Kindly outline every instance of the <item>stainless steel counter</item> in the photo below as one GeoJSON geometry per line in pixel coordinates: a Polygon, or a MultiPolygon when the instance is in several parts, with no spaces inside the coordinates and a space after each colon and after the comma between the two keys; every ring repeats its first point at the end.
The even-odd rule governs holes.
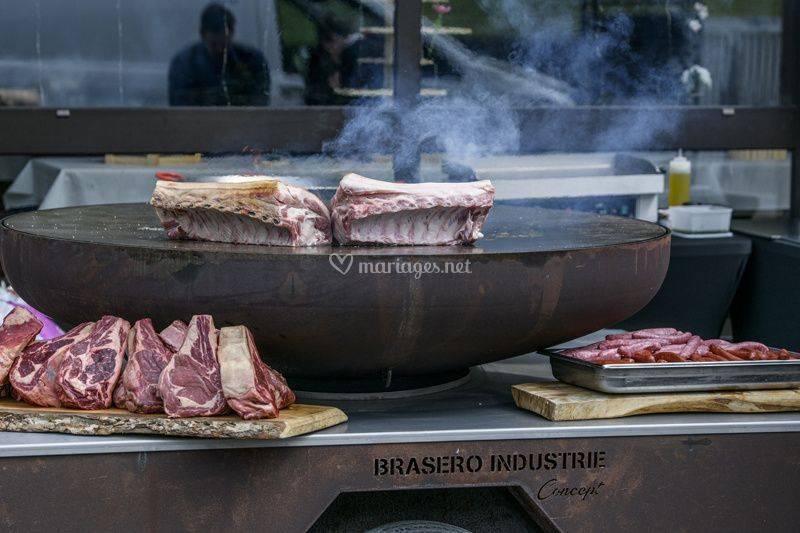
{"type": "MultiPolygon", "coordinates": [[[[800,413],[744,414],[702,414],[698,413],[647,415],[616,419],[568,422],[553,422],[515,407],[510,392],[510,385],[537,380],[552,380],[548,358],[532,354],[474,368],[468,382],[454,389],[416,398],[355,401],[300,399],[308,403],[324,403],[338,406],[348,414],[350,422],[305,436],[278,441],[215,440],[142,436],[84,437],[50,433],[0,433],[0,457],[44,455],[169,451],[220,448],[312,446],[393,443],[596,437],[744,433],[783,432],[800,432],[800,413]]],[[[567,344],[576,345],[591,342],[604,331],[567,344]]]]}
{"type": "Polygon", "coordinates": [[[784,217],[763,217],[744,219],[736,219],[731,222],[731,229],[735,232],[750,236],[759,237],[772,240],[781,240],[796,244],[800,241],[800,221],[784,217]]]}

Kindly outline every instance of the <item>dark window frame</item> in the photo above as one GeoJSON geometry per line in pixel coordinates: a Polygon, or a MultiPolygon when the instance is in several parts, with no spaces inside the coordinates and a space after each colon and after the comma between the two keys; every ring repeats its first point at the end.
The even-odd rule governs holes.
{"type": "MultiPolygon", "coordinates": [[[[345,107],[299,107],[295,108],[91,108],[69,109],[41,108],[0,108],[0,154],[22,154],[31,155],[119,153],[238,152],[242,150],[241,139],[246,138],[251,149],[300,153],[319,153],[340,131],[352,109],[345,107]]],[[[800,0],[783,0],[783,18],[781,84],[782,107],[664,107],[644,108],[631,106],[521,109],[517,112],[523,133],[522,153],[549,151],[593,151],[605,125],[624,121],[627,115],[652,114],[654,118],[668,116],[679,125],[673,131],[656,134],[646,145],[602,145],[607,150],[669,150],[772,149],[785,148],[792,152],[791,216],[800,219],[800,38],[800,0]],[[556,119],[568,125],[569,136],[548,137],[538,134],[538,126],[556,119]]],[[[421,0],[395,1],[394,26],[394,98],[398,116],[418,98],[421,76],[419,61],[422,49],[421,21],[421,0]]],[[[415,174],[417,168],[395,164],[395,174],[407,180],[415,174]]]]}

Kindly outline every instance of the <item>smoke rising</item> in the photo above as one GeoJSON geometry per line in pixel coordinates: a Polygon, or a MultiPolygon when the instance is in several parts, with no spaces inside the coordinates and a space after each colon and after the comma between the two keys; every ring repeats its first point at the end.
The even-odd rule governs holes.
{"type": "Polygon", "coordinates": [[[412,139],[441,151],[454,158],[461,158],[512,152],[518,150],[520,143],[520,128],[511,107],[502,102],[459,96],[442,101],[432,100],[422,102],[414,108],[397,114],[391,100],[375,105],[365,104],[356,108],[338,138],[325,147],[326,152],[344,156],[368,156],[375,153],[390,153],[409,158],[413,157],[416,147],[412,139]]]}
{"type": "MultiPolygon", "coordinates": [[[[573,1],[476,0],[486,16],[485,24],[497,31],[515,36],[507,41],[503,59],[475,52],[475,47],[446,35],[426,35],[424,44],[441,61],[446,61],[457,76],[424,79],[423,85],[446,88],[447,97],[422,99],[415,109],[396,113],[390,102],[364,103],[356,108],[340,136],[326,147],[329,152],[341,154],[395,153],[401,160],[415,157],[417,140],[427,149],[443,152],[446,158],[454,160],[518,152],[524,130],[542,138],[576,135],[572,125],[555,113],[547,124],[529,125],[521,123],[520,109],[535,107],[570,107],[576,105],[619,105],[648,107],[687,103],[687,94],[680,80],[682,71],[696,61],[698,37],[690,28],[686,12],[670,3],[650,3],[648,10],[581,12],[580,6],[588,3],[573,1]]],[[[668,112],[658,114],[650,110],[625,114],[594,133],[594,150],[601,151],[627,146],[632,149],[646,147],[655,137],[672,131],[680,126],[668,112]]]]}

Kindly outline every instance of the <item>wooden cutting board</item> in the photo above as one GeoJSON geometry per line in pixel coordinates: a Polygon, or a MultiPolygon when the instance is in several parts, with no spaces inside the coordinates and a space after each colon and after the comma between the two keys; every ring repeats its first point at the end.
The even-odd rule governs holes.
{"type": "Polygon", "coordinates": [[[53,432],[83,435],[102,435],[130,433],[211,438],[281,439],[316,431],[347,421],[347,416],[339,408],[324,406],[296,404],[280,411],[280,417],[273,419],[245,420],[237,416],[220,416],[171,419],[162,414],[136,414],[117,408],[87,411],[58,408],[36,407],[4,397],[0,402],[0,431],[53,432]]]}
{"type": "Polygon", "coordinates": [[[613,395],[595,391],[559,382],[544,382],[516,385],[511,388],[516,406],[536,413],[551,420],[558,421],[615,418],[643,414],[685,412],[748,413],[800,411],[800,389],[699,392],[613,395]]]}

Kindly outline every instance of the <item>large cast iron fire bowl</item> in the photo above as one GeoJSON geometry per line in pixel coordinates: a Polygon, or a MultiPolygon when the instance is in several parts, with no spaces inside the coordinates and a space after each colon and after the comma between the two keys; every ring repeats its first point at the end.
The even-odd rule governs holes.
{"type": "Polygon", "coordinates": [[[657,225],[631,219],[580,213],[498,205],[491,211],[484,238],[474,246],[430,247],[323,247],[299,249],[167,240],[151,208],[143,203],[58,209],[18,214],[3,220],[2,263],[8,278],[23,299],[66,326],[112,314],[131,320],[150,316],[159,327],[201,313],[212,314],[218,326],[245,324],[252,330],[265,360],[298,383],[309,379],[332,385],[373,378],[391,386],[410,378],[451,376],[473,366],[547,347],[615,323],[635,313],[650,300],[663,282],[669,259],[670,233],[657,225]]]}

